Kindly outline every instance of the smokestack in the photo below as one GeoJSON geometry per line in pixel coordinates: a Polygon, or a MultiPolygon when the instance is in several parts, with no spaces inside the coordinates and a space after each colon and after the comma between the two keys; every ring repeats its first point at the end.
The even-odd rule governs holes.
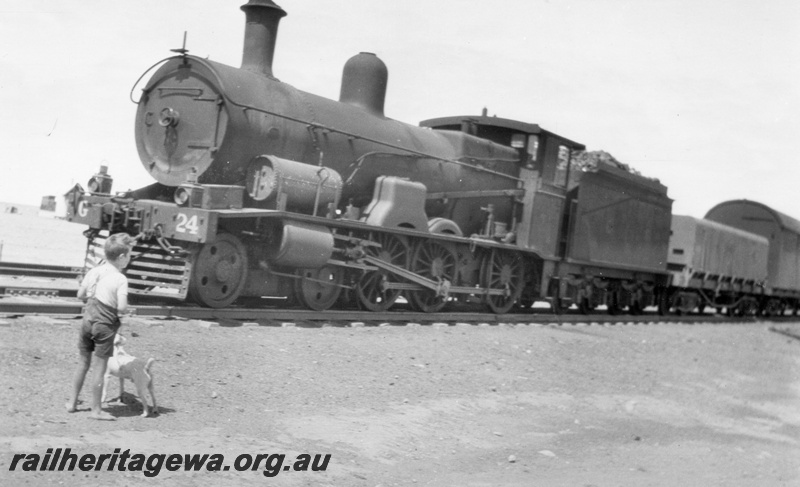
{"type": "Polygon", "coordinates": [[[285,16],[286,12],[271,0],[251,0],[240,8],[246,13],[246,20],[242,67],[244,69],[272,77],[272,65],[279,23],[281,18],[285,16]]]}

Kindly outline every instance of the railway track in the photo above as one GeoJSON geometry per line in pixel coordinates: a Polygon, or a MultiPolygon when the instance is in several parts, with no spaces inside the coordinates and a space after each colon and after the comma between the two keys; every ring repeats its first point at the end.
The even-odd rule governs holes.
{"type": "MultiPolygon", "coordinates": [[[[241,322],[269,322],[354,324],[375,325],[384,323],[393,324],[405,324],[410,323],[427,324],[438,323],[452,325],[461,323],[470,324],[571,324],[650,324],[673,323],[746,323],[763,321],[755,317],[749,317],[734,319],[726,316],[707,314],[676,316],[662,316],[652,313],[635,316],[599,314],[591,315],[569,314],[556,315],[546,312],[498,315],[478,312],[426,313],[407,311],[380,312],[339,310],[320,312],[296,309],[234,307],[222,309],[212,309],[193,306],[133,305],[131,316],[144,317],[179,318],[230,323],[241,322]]],[[[58,315],[81,316],[82,303],[76,300],[62,300],[58,302],[38,301],[17,301],[0,299],[0,315],[10,316],[31,315],[58,315]]],[[[794,316],[772,317],[769,321],[781,321],[798,320],[794,316]]]]}
{"type": "Polygon", "coordinates": [[[8,262],[0,262],[0,296],[35,296],[58,297],[76,297],[78,285],[77,279],[82,273],[82,268],[78,267],[8,262]]]}
{"type": "Polygon", "coordinates": [[[82,267],[76,267],[24,263],[4,262],[0,262],[0,275],[10,276],[55,278],[76,279],[82,272],[82,267]]]}
{"type": "MultiPolygon", "coordinates": [[[[331,310],[320,312],[301,309],[288,309],[273,305],[264,307],[262,302],[256,307],[246,305],[221,309],[213,309],[196,306],[178,306],[158,303],[132,304],[132,315],[142,317],[180,318],[230,323],[243,322],[265,322],[359,324],[371,325],[384,323],[395,324],[417,323],[422,324],[438,323],[451,325],[459,323],[496,325],[501,324],[643,324],[674,323],[722,323],[767,321],[754,317],[734,318],[711,314],[699,314],[676,316],[660,316],[655,311],[639,315],[615,315],[601,314],[585,315],[568,313],[556,315],[547,308],[535,309],[531,312],[499,315],[477,311],[427,313],[410,311],[395,311],[377,312],[353,310],[331,310]]],[[[77,279],[83,269],[73,267],[19,263],[0,262],[0,316],[40,315],[81,316],[83,303],[76,299],[77,279]]],[[[796,316],[772,317],[770,321],[797,321],[796,316]]]]}

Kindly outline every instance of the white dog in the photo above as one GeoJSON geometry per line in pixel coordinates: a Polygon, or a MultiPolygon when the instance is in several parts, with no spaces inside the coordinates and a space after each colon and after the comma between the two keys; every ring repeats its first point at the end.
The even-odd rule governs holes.
{"type": "Polygon", "coordinates": [[[106,397],[111,376],[119,377],[120,391],[120,401],[124,393],[124,379],[133,381],[138,393],[139,399],[143,406],[142,418],[151,415],[146,395],[148,391],[152,399],[153,404],[152,408],[153,414],[157,414],[158,410],[153,389],[153,378],[150,368],[155,359],[151,358],[146,361],[135,357],[126,353],[122,345],[127,341],[121,334],[117,334],[114,341],[114,351],[113,356],[109,358],[105,378],[102,397],[102,402],[106,402],[106,397]]]}

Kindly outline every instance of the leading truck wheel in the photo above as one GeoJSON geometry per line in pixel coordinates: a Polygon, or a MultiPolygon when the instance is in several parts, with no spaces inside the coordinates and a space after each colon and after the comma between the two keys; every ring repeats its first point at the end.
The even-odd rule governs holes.
{"type": "Polygon", "coordinates": [[[214,308],[226,307],[235,301],[240,295],[246,283],[248,263],[246,249],[239,239],[233,235],[226,233],[220,233],[217,237],[215,242],[203,244],[199,251],[194,256],[192,273],[189,284],[189,297],[202,306],[214,308]]]}
{"type": "Polygon", "coordinates": [[[298,272],[300,277],[295,281],[295,297],[300,304],[309,309],[317,311],[323,311],[328,309],[339,299],[342,289],[341,285],[344,273],[343,268],[331,265],[327,265],[319,269],[304,269],[298,272]]]}

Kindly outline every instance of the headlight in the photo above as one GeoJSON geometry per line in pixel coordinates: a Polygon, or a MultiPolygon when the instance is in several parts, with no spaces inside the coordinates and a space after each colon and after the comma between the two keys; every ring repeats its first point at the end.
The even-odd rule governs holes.
{"type": "Polygon", "coordinates": [[[100,169],[99,173],[95,174],[87,183],[88,191],[91,193],[110,194],[113,182],[113,179],[108,174],[107,166],[102,165],[100,169]]]}
{"type": "Polygon", "coordinates": [[[177,205],[181,206],[185,206],[189,200],[190,196],[190,192],[186,188],[182,187],[178,187],[175,191],[174,196],[174,200],[177,205]]]}
{"type": "Polygon", "coordinates": [[[95,193],[99,192],[100,186],[100,182],[96,179],[98,178],[92,177],[89,181],[87,185],[88,191],[91,193],[95,193]]]}

